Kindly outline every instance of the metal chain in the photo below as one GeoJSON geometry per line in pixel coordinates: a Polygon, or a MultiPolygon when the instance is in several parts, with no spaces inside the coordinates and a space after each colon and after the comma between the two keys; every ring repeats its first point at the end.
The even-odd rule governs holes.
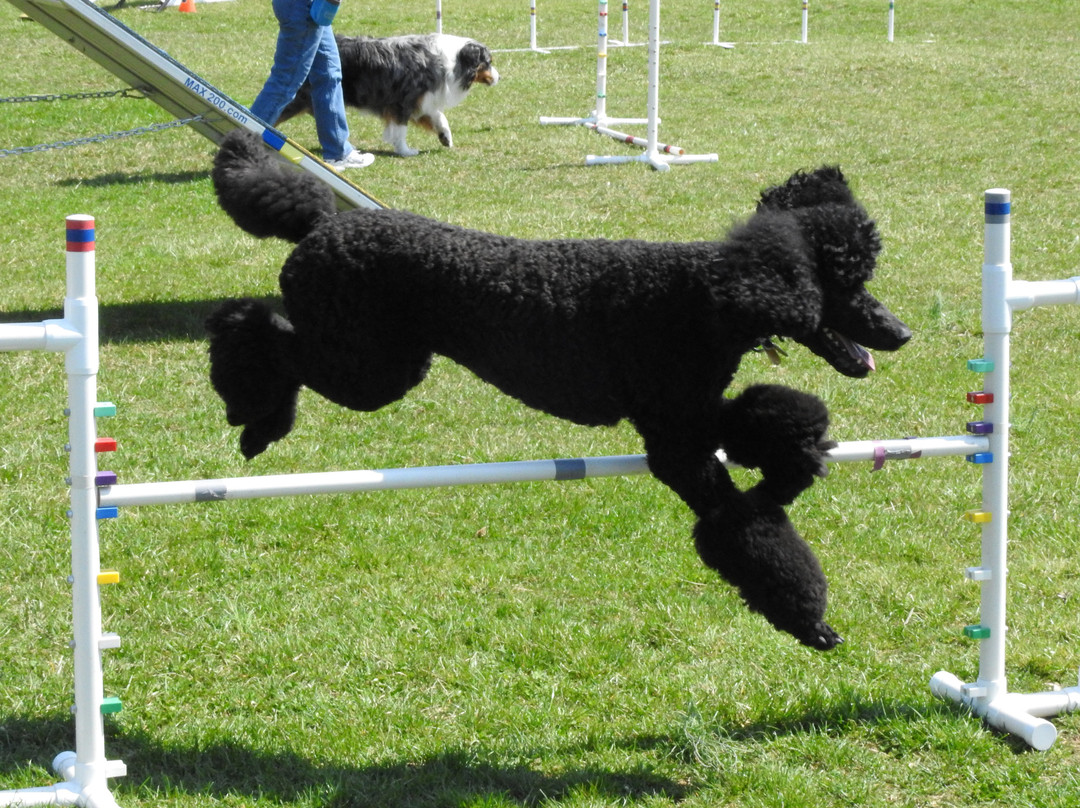
{"type": "Polygon", "coordinates": [[[81,100],[113,97],[119,95],[126,98],[143,98],[147,97],[133,87],[120,90],[91,92],[84,92],[65,94],[43,94],[19,96],[0,98],[0,103],[45,102],[73,100],[81,100]]]}
{"type": "Polygon", "coordinates": [[[76,146],[141,135],[187,125],[194,122],[204,120],[204,115],[194,116],[169,122],[159,123],[133,129],[86,137],[74,140],[49,143],[26,147],[19,147],[12,149],[0,149],[0,157],[10,156],[76,146]]]}

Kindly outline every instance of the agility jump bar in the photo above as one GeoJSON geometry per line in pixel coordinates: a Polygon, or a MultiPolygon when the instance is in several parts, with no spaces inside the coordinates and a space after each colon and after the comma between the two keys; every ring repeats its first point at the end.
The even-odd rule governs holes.
{"type": "Polygon", "coordinates": [[[306,171],[329,186],[335,195],[338,210],[347,210],[359,207],[382,208],[386,206],[332,169],[314,155],[257,117],[179,62],[88,0],[9,0],[13,5],[178,119],[197,118],[188,125],[217,144],[232,130],[244,128],[257,134],[282,159],[306,171]]]}
{"type": "MultiPolygon", "coordinates": [[[[103,472],[105,484],[98,487],[98,504],[100,508],[205,502],[318,494],[339,494],[383,490],[397,490],[465,485],[578,480],[588,478],[637,475],[649,473],[646,457],[640,454],[602,457],[551,459],[372,470],[337,471],[213,479],[125,484],[115,484],[115,474],[103,472]]],[[[917,438],[844,442],[827,454],[828,462],[871,461],[877,469],[887,460],[893,460],[965,455],[974,462],[988,449],[988,438],[976,435],[960,435],[934,438],[917,438]]]]}

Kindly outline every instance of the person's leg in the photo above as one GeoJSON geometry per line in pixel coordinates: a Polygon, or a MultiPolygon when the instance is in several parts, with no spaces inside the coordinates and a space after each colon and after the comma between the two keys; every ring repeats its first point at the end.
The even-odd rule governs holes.
{"type": "Polygon", "coordinates": [[[279,31],[273,63],[269,76],[262,89],[251,106],[251,112],[270,125],[275,125],[283,109],[293,98],[308,76],[322,38],[321,29],[310,19],[307,3],[302,0],[273,0],[273,10],[279,24],[279,31]]]}
{"type": "Polygon", "coordinates": [[[323,159],[329,161],[341,160],[354,150],[348,140],[349,131],[346,119],[343,94],[341,86],[342,72],[336,41],[330,25],[319,28],[320,34],[315,54],[308,76],[311,86],[312,107],[317,133],[323,152],[323,159]]]}

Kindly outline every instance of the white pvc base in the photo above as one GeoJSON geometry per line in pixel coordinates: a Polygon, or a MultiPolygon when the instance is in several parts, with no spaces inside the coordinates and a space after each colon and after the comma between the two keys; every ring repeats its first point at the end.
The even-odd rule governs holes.
{"type": "Polygon", "coordinates": [[[53,769],[64,781],[51,786],[18,790],[0,791],[0,806],[80,806],[84,808],[120,808],[106,787],[85,787],[76,780],[76,753],[71,751],[65,751],[56,756],[53,761],[53,769]]]}
{"type": "Polygon", "coordinates": [[[540,116],[539,123],[543,125],[574,125],[607,127],[613,124],[634,124],[643,125],[649,122],[649,118],[612,118],[605,116],[599,116],[594,112],[588,116],[579,117],[540,116]]]}
{"type": "MultiPolygon", "coordinates": [[[[168,7],[178,6],[181,4],[181,0],[167,0],[162,6],[163,8],[168,7]]],[[[229,0],[195,0],[196,6],[203,3],[224,2],[229,0]]]]}
{"type": "Polygon", "coordinates": [[[586,155],[585,164],[590,165],[616,164],[634,162],[645,162],[658,171],[666,171],[673,165],[707,162],[718,162],[718,154],[686,155],[687,154],[678,155],[664,154],[657,150],[651,150],[638,155],[626,155],[608,156],[586,155]]]}
{"type": "Polygon", "coordinates": [[[977,683],[965,684],[952,673],[941,671],[932,677],[929,685],[934,696],[961,704],[983,719],[990,726],[1017,736],[1034,749],[1044,751],[1050,748],[1056,740],[1057,730],[1046,718],[1080,710],[1080,685],[1059,690],[1030,694],[1004,693],[990,699],[978,695],[984,688],[977,683]]]}
{"type": "Polygon", "coordinates": [[[557,50],[575,50],[581,46],[575,45],[567,46],[547,46],[541,47],[537,46],[524,48],[507,48],[491,49],[491,53],[517,53],[530,52],[545,55],[557,50]]]}

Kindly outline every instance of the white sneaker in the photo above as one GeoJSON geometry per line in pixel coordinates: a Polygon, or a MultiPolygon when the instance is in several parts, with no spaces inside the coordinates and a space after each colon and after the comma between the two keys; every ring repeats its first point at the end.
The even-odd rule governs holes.
{"type": "Polygon", "coordinates": [[[363,153],[355,149],[350,152],[341,160],[329,160],[325,161],[327,165],[337,170],[355,168],[363,168],[371,165],[374,161],[374,155],[370,153],[363,153]]]}

